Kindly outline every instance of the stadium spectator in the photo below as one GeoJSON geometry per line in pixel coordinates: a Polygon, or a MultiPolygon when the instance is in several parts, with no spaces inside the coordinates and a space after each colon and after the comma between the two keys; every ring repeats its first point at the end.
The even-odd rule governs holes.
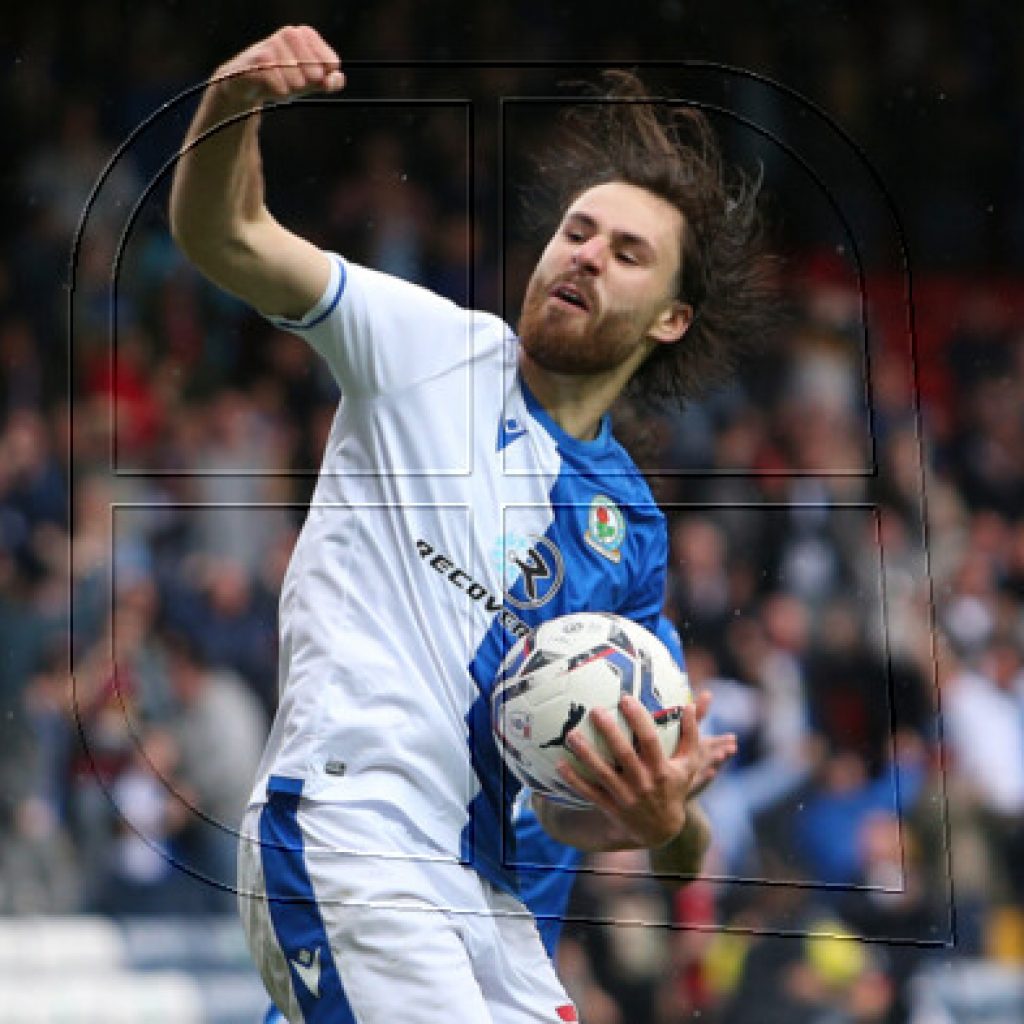
{"type": "Polygon", "coordinates": [[[770,727],[766,696],[756,682],[749,683],[721,676],[711,651],[695,646],[687,651],[687,666],[692,687],[711,691],[713,700],[707,727],[712,733],[735,733],[739,752],[720,774],[715,784],[702,798],[713,827],[713,873],[732,878],[764,878],[765,863],[762,858],[763,820],[784,808],[786,799],[799,789],[811,770],[813,750],[810,734],[799,724],[794,732],[770,727]]]}
{"type": "Polygon", "coordinates": [[[189,866],[177,842],[189,820],[189,804],[194,798],[177,774],[179,751],[175,738],[164,728],[150,728],[137,737],[130,763],[111,781],[109,795],[118,812],[113,821],[113,834],[87,907],[91,911],[117,917],[158,915],[197,914],[205,910],[201,891],[189,883],[189,876],[182,871],[182,865],[189,866]]]}
{"type": "Polygon", "coordinates": [[[1014,637],[1000,634],[993,639],[972,669],[966,666],[949,681],[944,691],[946,735],[955,769],[972,791],[982,813],[986,837],[999,870],[993,882],[998,897],[1019,904],[1024,903],[1024,664],[1019,643],[1014,637]]]}
{"type": "Polygon", "coordinates": [[[897,745],[896,757],[879,775],[871,776],[864,757],[853,750],[840,748],[829,753],[823,760],[814,783],[794,821],[795,848],[807,870],[809,880],[835,886],[854,885],[861,874],[861,857],[858,838],[867,821],[877,813],[888,813],[895,817],[906,816],[916,802],[924,782],[926,766],[923,762],[923,752],[913,737],[897,745]]]}
{"type": "Polygon", "coordinates": [[[238,829],[267,734],[267,723],[263,709],[249,686],[233,671],[208,665],[194,644],[181,635],[171,634],[162,639],[175,706],[166,725],[178,752],[174,776],[194,798],[190,819],[182,825],[179,847],[188,865],[212,883],[202,889],[207,909],[225,912],[233,909],[238,829]]]}

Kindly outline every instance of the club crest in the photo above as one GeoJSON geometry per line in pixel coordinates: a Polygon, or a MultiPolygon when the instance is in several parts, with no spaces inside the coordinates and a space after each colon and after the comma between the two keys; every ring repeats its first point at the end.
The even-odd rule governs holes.
{"type": "Polygon", "coordinates": [[[588,527],[584,536],[587,543],[601,554],[617,564],[621,558],[621,547],[624,541],[626,532],[626,523],[624,515],[615,503],[605,495],[595,495],[591,502],[588,517],[588,527]]]}

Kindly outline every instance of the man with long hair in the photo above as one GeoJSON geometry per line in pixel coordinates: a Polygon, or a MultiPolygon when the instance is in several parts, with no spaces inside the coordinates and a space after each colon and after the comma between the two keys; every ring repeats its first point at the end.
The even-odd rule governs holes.
{"type": "MultiPolygon", "coordinates": [[[[624,391],[682,400],[725,371],[755,328],[765,284],[757,257],[756,189],[730,186],[712,133],[694,111],[661,112],[629,74],[611,76],[608,102],[580,107],[558,164],[564,213],[530,277],[517,333],[492,314],[464,310],[422,288],[324,252],[276,222],[265,206],[258,140],[259,104],[319,89],[332,93],[345,86],[338,56],[312,28],[289,26],[240,53],[212,76],[190,130],[171,187],[171,230],[184,252],[210,279],[312,344],[327,362],[342,392],[309,512],[281,591],[280,703],[243,825],[239,862],[240,903],[250,948],[273,998],[290,1020],[555,1022],[577,1019],[519,897],[512,809],[518,786],[504,769],[489,726],[489,699],[497,667],[513,641],[549,618],[585,609],[615,612],[656,630],[664,594],[667,547],[665,521],[641,475],[610,432],[608,410],[624,391]]],[[[709,699],[703,694],[684,714],[678,749],[667,757],[644,706],[625,696],[619,709],[632,734],[618,727],[615,714],[595,708],[590,718],[611,751],[608,763],[573,730],[566,743],[589,770],[587,779],[563,762],[563,779],[593,805],[581,810],[535,799],[538,818],[553,838],[583,850],[653,848],[666,869],[693,874],[708,838],[690,799],[732,750],[730,737],[701,739],[697,726],[709,699]]]]}

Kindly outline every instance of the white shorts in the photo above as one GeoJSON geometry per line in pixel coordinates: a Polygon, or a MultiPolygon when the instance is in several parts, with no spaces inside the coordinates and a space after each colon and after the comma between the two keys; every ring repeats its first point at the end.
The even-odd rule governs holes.
{"type": "Polygon", "coordinates": [[[531,915],[520,901],[492,886],[471,869],[451,859],[423,853],[424,844],[384,810],[310,801],[297,794],[273,793],[266,804],[250,807],[243,821],[239,855],[239,905],[249,948],[272,999],[292,1024],[450,1024],[556,1024],[579,1019],[545,951],[531,915]]]}

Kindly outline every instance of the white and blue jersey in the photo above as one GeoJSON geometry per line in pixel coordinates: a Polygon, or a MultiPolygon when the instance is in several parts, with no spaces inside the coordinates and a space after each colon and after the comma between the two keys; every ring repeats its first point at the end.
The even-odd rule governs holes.
{"type": "Polygon", "coordinates": [[[488,702],[497,666],[517,637],[548,618],[580,610],[611,610],[655,629],[663,599],[667,549],[664,519],[641,476],[604,421],[595,440],[583,442],[564,433],[531,395],[517,371],[518,341],[509,327],[494,315],[464,310],[422,288],[332,256],[331,280],[320,302],[300,322],[274,321],[308,340],[327,362],[341,390],[316,489],[282,587],[279,707],[252,797],[257,806],[275,791],[358,808],[388,807],[432,854],[464,861],[506,892],[517,890],[511,810],[518,784],[504,769],[491,733],[488,702]]]}

